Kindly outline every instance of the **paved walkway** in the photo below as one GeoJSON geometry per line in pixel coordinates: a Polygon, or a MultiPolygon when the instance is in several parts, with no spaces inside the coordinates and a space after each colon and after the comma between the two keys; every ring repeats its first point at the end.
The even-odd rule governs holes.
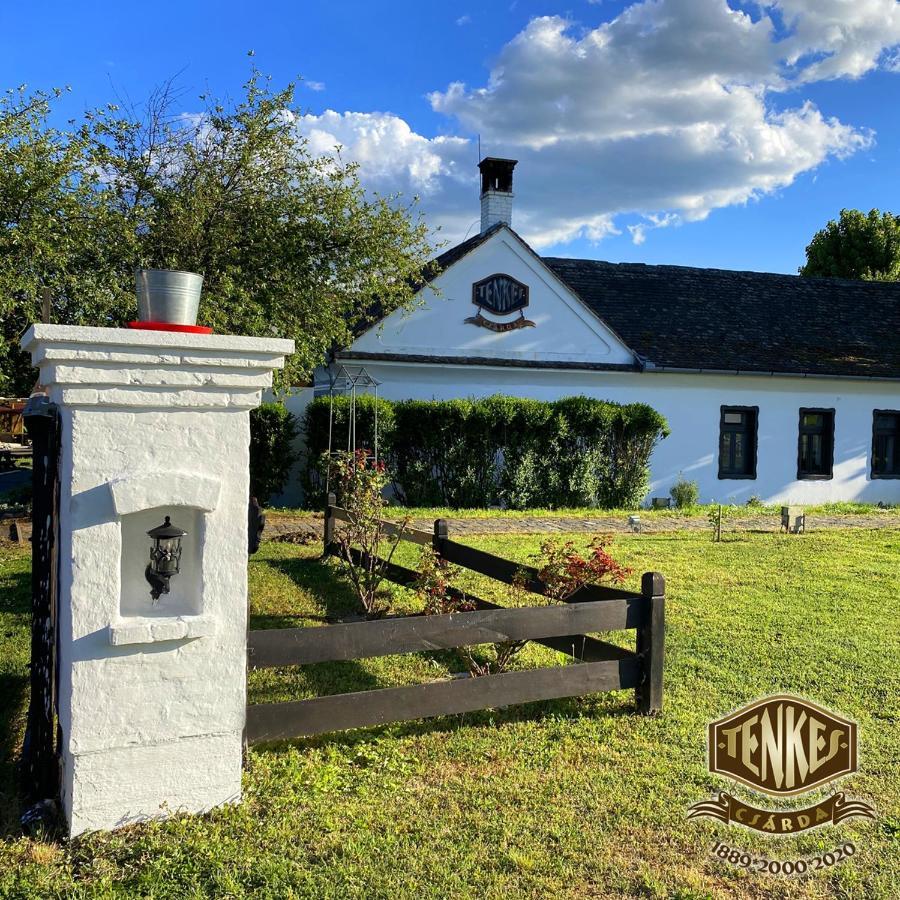
{"type": "MultiPolygon", "coordinates": [[[[592,533],[626,532],[630,530],[626,516],[606,517],[499,517],[478,518],[447,518],[450,536],[491,534],[592,533]]],[[[846,528],[878,529],[883,528],[900,528],[900,512],[891,510],[880,513],[849,515],[807,515],[807,530],[846,528]]],[[[267,516],[265,538],[304,532],[314,532],[319,537],[322,533],[322,515],[314,515],[298,517],[273,514],[267,516]]],[[[669,516],[643,519],[643,533],[710,530],[710,526],[705,516],[684,517],[669,516]]],[[[726,518],[723,522],[723,530],[775,532],[780,531],[780,517],[775,515],[726,518]]],[[[428,531],[433,530],[433,519],[412,519],[410,525],[415,528],[428,531]]]]}

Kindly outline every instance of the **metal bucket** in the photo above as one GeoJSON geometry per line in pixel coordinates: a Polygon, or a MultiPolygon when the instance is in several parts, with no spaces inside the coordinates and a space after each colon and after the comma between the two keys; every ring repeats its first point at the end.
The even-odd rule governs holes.
{"type": "Polygon", "coordinates": [[[203,276],[195,273],[180,271],[152,269],[138,269],[136,273],[136,289],[138,301],[138,317],[140,321],[187,325],[196,325],[203,280],[203,276]]]}

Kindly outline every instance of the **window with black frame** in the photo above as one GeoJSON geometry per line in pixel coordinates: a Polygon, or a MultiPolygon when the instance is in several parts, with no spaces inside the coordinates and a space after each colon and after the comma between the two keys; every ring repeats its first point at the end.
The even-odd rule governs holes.
{"type": "Polygon", "coordinates": [[[875,410],[873,414],[873,427],[872,478],[900,478],[900,411],[894,410],[875,410]]]}
{"type": "Polygon", "coordinates": [[[721,479],[756,479],[758,407],[722,406],[721,410],[720,423],[719,468],[718,476],[721,479]]]}
{"type": "Polygon", "coordinates": [[[829,479],[833,477],[834,417],[834,409],[808,409],[802,408],[800,412],[798,458],[798,479],[804,480],[817,479],[829,479]]]}

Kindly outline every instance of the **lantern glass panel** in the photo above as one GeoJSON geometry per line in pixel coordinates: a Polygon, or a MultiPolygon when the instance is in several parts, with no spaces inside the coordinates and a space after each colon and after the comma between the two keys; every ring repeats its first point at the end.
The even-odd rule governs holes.
{"type": "Polygon", "coordinates": [[[169,575],[178,573],[179,569],[181,550],[181,538],[159,538],[155,553],[157,564],[157,573],[165,575],[169,575]]]}

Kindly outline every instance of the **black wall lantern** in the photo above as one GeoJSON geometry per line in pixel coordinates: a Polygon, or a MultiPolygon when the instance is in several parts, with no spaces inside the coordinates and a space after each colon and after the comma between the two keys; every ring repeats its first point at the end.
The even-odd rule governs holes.
{"type": "Polygon", "coordinates": [[[170,523],[170,517],[166,516],[163,524],[152,529],[147,532],[153,541],[150,552],[150,561],[144,574],[151,587],[151,596],[155,604],[163,593],[169,593],[169,579],[179,571],[182,550],[181,539],[188,533],[170,523]]]}

